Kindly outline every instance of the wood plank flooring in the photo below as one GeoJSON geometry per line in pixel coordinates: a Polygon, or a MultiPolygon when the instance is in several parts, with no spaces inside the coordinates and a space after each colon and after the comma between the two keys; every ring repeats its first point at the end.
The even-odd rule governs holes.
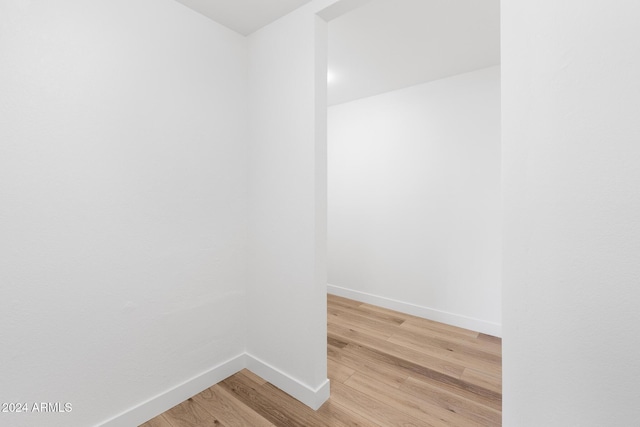
{"type": "Polygon", "coordinates": [[[257,427],[269,426],[286,427],[380,427],[501,426],[501,339],[331,295],[328,299],[328,375],[331,381],[331,398],[315,412],[246,369],[180,404],[146,423],[141,427],[188,427],[199,426],[234,427],[238,426],[257,427]]]}

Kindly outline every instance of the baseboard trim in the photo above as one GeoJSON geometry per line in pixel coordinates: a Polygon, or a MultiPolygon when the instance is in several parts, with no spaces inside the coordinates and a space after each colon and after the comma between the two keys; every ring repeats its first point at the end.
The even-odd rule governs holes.
{"type": "Polygon", "coordinates": [[[479,332],[498,337],[502,337],[502,326],[498,323],[486,321],[479,319],[422,306],[371,294],[328,284],[327,291],[331,294],[382,307],[420,317],[479,332]]]}
{"type": "Polygon", "coordinates": [[[227,378],[245,368],[246,364],[246,354],[243,353],[204,372],[163,393],[160,394],[100,424],[99,427],[126,427],[137,426],[162,413],[198,393],[227,378]]]}
{"type": "Polygon", "coordinates": [[[246,367],[251,371],[316,411],[329,398],[330,392],[330,384],[328,379],[315,389],[304,384],[292,377],[251,354],[246,354],[246,367]]]}
{"type": "Polygon", "coordinates": [[[98,427],[125,427],[138,426],[162,413],[176,405],[246,368],[316,411],[329,397],[330,392],[329,379],[325,380],[320,386],[314,389],[302,383],[285,373],[254,356],[247,353],[243,353],[209,370],[190,379],[171,389],[127,410],[98,425],[98,427]]]}

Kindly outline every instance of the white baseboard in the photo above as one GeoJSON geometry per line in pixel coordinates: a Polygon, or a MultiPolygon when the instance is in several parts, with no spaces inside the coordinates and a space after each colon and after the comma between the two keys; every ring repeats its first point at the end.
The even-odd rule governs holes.
{"type": "Polygon", "coordinates": [[[318,387],[314,389],[302,383],[285,373],[252,355],[247,354],[246,367],[255,374],[284,391],[311,408],[317,410],[329,398],[330,392],[330,386],[328,378],[318,387]]]}
{"type": "Polygon", "coordinates": [[[160,414],[191,397],[246,368],[313,409],[317,410],[329,397],[329,380],[325,380],[318,388],[314,389],[300,382],[283,372],[273,367],[256,357],[246,353],[243,353],[201,374],[196,376],[173,388],[150,399],[100,424],[99,427],[126,427],[137,426],[160,414]]]}
{"type": "Polygon", "coordinates": [[[142,403],[100,424],[99,427],[125,427],[138,426],[178,404],[225,379],[246,367],[246,354],[243,353],[203,373],[192,378],[177,386],[142,403]]]}
{"type": "Polygon", "coordinates": [[[501,324],[452,313],[447,312],[392,299],[328,284],[327,289],[328,293],[366,303],[409,314],[415,316],[459,327],[498,337],[502,337],[502,328],[501,324]]]}

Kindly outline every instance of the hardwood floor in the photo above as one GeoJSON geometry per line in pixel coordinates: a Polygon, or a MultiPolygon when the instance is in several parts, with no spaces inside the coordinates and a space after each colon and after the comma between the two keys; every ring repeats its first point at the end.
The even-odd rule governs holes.
{"type": "Polygon", "coordinates": [[[328,375],[331,381],[331,398],[317,411],[312,410],[247,370],[238,373],[142,425],[142,427],[243,426],[331,427],[444,426],[501,426],[501,339],[331,295],[328,299],[328,375]]]}

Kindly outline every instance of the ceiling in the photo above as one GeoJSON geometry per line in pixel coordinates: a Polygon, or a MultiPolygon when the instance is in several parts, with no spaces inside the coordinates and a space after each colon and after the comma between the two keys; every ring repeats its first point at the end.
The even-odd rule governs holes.
{"type": "MultiPolygon", "coordinates": [[[[500,0],[372,0],[359,8],[329,22],[329,106],[499,64],[500,60],[500,0]]],[[[247,35],[312,0],[176,0],[243,35],[247,35]]]]}
{"type": "Polygon", "coordinates": [[[312,0],[175,0],[190,8],[235,31],[243,35],[247,35],[274,21],[301,6],[312,0]]]}
{"type": "Polygon", "coordinates": [[[499,64],[500,60],[500,0],[374,0],[369,3],[329,23],[329,104],[333,105],[499,64]]]}

